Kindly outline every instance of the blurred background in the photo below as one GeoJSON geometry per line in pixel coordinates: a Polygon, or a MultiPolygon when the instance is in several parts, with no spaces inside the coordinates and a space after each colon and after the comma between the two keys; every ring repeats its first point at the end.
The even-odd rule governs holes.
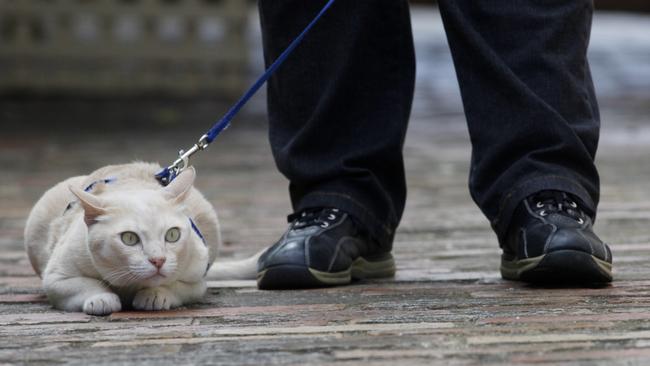
{"type": "MultiPolygon", "coordinates": [[[[174,128],[196,123],[207,126],[222,113],[224,108],[235,100],[262,69],[259,28],[254,1],[229,0],[0,0],[0,121],[4,131],[67,126],[89,129],[100,126],[114,128],[174,128]]],[[[596,0],[599,13],[595,22],[592,56],[600,98],[646,98],[650,91],[649,20],[650,2],[643,0],[596,0]]],[[[445,39],[433,1],[413,1],[414,26],[418,43],[420,97],[431,98],[427,104],[435,110],[440,98],[457,98],[457,88],[445,39]]],[[[256,98],[257,104],[246,112],[263,114],[264,98],[256,98]]],[[[459,112],[457,103],[451,107],[459,112]]]]}
{"type": "Polygon", "coordinates": [[[204,105],[230,101],[243,91],[251,74],[250,32],[256,29],[250,25],[254,3],[241,0],[0,0],[0,94],[2,99],[0,120],[4,128],[24,130],[35,127],[74,125],[84,129],[163,126],[176,125],[201,120],[207,124],[221,111],[211,106],[210,115],[195,116],[204,105]]]}
{"type": "MultiPolygon", "coordinates": [[[[141,160],[170,164],[180,148],[188,148],[217,120],[263,70],[260,30],[255,1],[233,0],[0,0],[0,217],[0,246],[20,250],[24,221],[32,205],[47,188],[67,177],[91,172],[104,165],[141,160]]],[[[440,17],[433,1],[413,1],[412,14],[418,66],[414,107],[405,149],[410,197],[398,240],[406,242],[409,235],[425,235],[431,230],[454,234],[450,226],[464,232],[471,223],[480,232],[481,244],[498,252],[488,224],[468,197],[466,185],[470,149],[457,82],[440,17]],[[451,205],[459,209],[452,216],[433,210],[451,205]]],[[[601,109],[603,130],[597,163],[602,171],[603,202],[650,202],[647,189],[650,166],[646,161],[650,151],[650,6],[648,0],[597,0],[590,50],[590,58],[601,109]]],[[[198,186],[220,211],[227,243],[250,245],[249,252],[276,239],[285,228],[285,214],[290,212],[285,180],[276,170],[267,144],[264,89],[260,92],[213,145],[194,160],[199,172],[198,186]]],[[[621,229],[606,233],[605,240],[624,240],[621,229]]],[[[600,218],[618,214],[619,206],[613,205],[600,218]]],[[[413,247],[422,248],[428,237],[413,241],[413,247]]],[[[399,255],[408,255],[410,247],[402,242],[399,255]]]]}

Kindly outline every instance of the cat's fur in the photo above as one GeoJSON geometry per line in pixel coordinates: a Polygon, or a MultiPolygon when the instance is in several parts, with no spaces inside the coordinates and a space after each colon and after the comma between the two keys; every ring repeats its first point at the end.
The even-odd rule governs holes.
{"type": "Polygon", "coordinates": [[[214,261],[221,241],[217,216],[213,208],[193,186],[195,172],[193,168],[185,170],[167,187],[160,186],[153,176],[162,168],[156,164],[134,163],[105,167],[85,176],[70,178],[58,184],[46,192],[30,213],[25,230],[25,245],[32,265],[43,281],[43,286],[50,302],[57,308],[68,311],[82,311],[89,314],[104,315],[130,307],[141,310],[159,310],[172,308],[200,300],[206,291],[205,275],[209,263],[214,261]],[[138,235],[140,242],[131,246],[124,244],[123,232],[132,232],[138,235]],[[167,242],[166,235],[171,228],[180,229],[180,239],[176,242],[167,242]],[[192,228],[193,221],[205,240],[192,228]]]}

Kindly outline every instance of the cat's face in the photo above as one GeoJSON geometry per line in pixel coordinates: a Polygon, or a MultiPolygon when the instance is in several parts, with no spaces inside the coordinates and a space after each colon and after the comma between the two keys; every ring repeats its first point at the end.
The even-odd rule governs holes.
{"type": "Polygon", "coordinates": [[[176,279],[176,275],[179,265],[185,263],[184,259],[187,254],[187,249],[195,239],[188,217],[177,207],[162,198],[155,192],[133,192],[132,200],[137,197],[137,202],[125,202],[125,197],[106,197],[107,201],[116,205],[107,207],[106,214],[99,217],[97,222],[89,227],[89,246],[95,265],[106,281],[115,286],[125,286],[134,285],[157,286],[176,279]]]}
{"type": "Polygon", "coordinates": [[[99,196],[78,195],[84,207],[88,229],[88,245],[95,267],[106,281],[113,286],[122,287],[154,287],[176,280],[180,271],[189,264],[190,249],[201,240],[193,230],[189,218],[183,209],[183,201],[192,183],[186,177],[173,186],[157,189],[109,192],[99,196]]]}

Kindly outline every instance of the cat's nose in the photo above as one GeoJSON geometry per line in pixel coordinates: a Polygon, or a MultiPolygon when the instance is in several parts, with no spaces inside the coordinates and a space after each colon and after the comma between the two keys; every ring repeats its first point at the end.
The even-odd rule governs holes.
{"type": "Polygon", "coordinates": [[[160,269],[164,264],[166,260],[166,258],[164,257],[152,257],[148,259],[150,263],[152,263],[156,268],[160,269]]]}

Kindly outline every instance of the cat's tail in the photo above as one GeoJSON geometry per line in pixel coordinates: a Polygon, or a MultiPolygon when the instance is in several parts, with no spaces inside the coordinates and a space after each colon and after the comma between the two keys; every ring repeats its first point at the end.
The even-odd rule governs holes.
{"type": "Polygon", "coordinates": [[[266,248],[246,259],[234,261],[216,261],[213,263],[206,276],[206,280],[255,280],[257,276],[257,264],[259,257],[268,249],[266,248]]]}

